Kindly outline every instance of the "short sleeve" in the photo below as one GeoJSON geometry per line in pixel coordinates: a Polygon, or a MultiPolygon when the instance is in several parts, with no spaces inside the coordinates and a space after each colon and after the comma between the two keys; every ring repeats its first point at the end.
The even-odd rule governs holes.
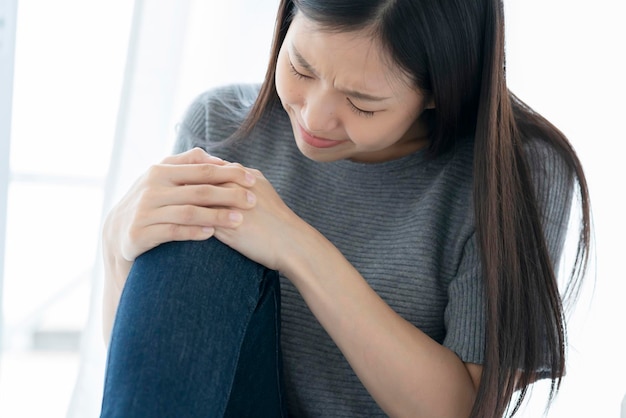
{"type": "Polygon", "coordinates": [[[456,277],[448,286],[448,303],[445,310],[444,318],[446,330],[446,334],[443,345],[455,352],[463,362],[482,364],[484,360],[485,342],[485,301],[481,275],[480,258],[475,234],[471,234],[464,247],[456,277]]]}
{"type": "Polygon", "coordinates": [[[557,273],[567,233],[574,189],[574,177],[573,172],[558,152],[542,141],[533,140],[526,147],[528,165],[536,196],[539,211],[542,221],[542,227],[548,250],[555,272],[557,273]]]}
{"type": "Polygon", "coordinates": [[[195,147],[200,147],[212,153],[229,139],[241,125],[248,113],[258,94],[259,86],[252,84],[234,84],[215,88],[200,94],[187,109],[182,120],[177,127],[177,135],[174,147],[174,153],[180,153],[195,147]]]}
{"type": "MultiPolygon", "coordinates": [[[[448,303],[445,310],[446,335],[443,344],[452,350],[465,362],[482,364],[484,362],[486,307],[483,285],[480,254],[475,233],[468,238],[464,245],[457,273],[448,286],[448,303]]],[[[567,232],[573,192],[573,174],[565,161],[554,149],[544,142],[533,140],[526,145],[527,160],[545,240],[555,273],[557,274],[567,232]]]]}
{"type": "Polygon", "coordinates": [[[177,127],[177,135],[174,147],[174,153],[180,153],[196,147],[201,147],[207,141],[207,129],[206,129],[208,93],[204,93],[196,98],[187,109],[181,122],[177,127]]]}

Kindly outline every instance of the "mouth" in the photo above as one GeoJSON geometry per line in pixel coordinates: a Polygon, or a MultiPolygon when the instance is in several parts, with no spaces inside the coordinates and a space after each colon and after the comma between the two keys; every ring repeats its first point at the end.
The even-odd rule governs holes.
{"type": "Polygon", "coordinates": [[[300,135],[304,142],[313,147],[318,148],[331,148],[339,145],[347,141],[344,140],[334,140],[323,138],[318,137],[313,135],[309,133],[298,123],[298,127],[300,131],[300,135]]]}

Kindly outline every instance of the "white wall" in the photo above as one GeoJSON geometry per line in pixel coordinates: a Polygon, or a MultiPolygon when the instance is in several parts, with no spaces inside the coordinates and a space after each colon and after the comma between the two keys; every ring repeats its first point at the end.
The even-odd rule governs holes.
{"type": "MultiPolygon", "coordinates": [[[[618,417],[622,398],[626,392],[626,302],[626,272],[623,264],[626,230],[626,202],[624,198],[626,139],[623,123],[626,113],[624,98],[626,94],[626,3],[620,0],[597,0],[593,2],[577,0],[505,0],[508,29],[508,69],[510,87],[515,93],[558,126],[569,138],[578,152],[587,173],[592,201],[595,232],[595,259],[582,296],[570,323],[570,352],[568,372],[559,395],[548,417],[618,417]]],[[[524,417],[540,416],[543,406],[540,399],[534,399],[524,417]]],[[[535,392],[545,394],[545,388],[535,392]]]]}

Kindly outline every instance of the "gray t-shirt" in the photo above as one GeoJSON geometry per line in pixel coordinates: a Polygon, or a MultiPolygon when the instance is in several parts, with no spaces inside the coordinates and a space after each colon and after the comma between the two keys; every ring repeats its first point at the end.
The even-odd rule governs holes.
{"type": "MultiPolygon", "coordinates": [[[[290,208],[329,239],[355,267],[379,295],[400,315],[438,342],[451,349],[465,362],[482,363],[485,333],[480,260],[474,232],[475,228],[472,204],[472,174],[473,144],[471,139],[461,140],[453,150],[432,160],[422,151],[391,161],[380,163],[359,163],[346,160],[324,163],[312,161],[301,154],[296,146],[289,118],[281,107],[266,113],[249,138],[233,143],[221,144],[237,127],[256,97],[258,85],[225,86],[205,93],[191,105],[180,127],[175,152],[199,146],[222,158],[261,170],[290,208]]],[[[372,417],[385,415],[365,389],[339,350],[312,314],[295,288],[287,279],[281,277],[282,344],[288,406],[291,417],[372,417]]],[[[557,154],[540,141],[534,141],[527,146],[533,178],[544,219],[544,228],[550,252],[556,265],[562,248],[569,214],[572,185],[572,175],[557,154]]]]}

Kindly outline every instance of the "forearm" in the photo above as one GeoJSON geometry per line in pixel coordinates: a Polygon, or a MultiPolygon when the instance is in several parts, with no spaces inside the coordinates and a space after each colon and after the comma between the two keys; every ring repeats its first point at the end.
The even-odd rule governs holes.
{"type": "Polygon", "coordinates": [[[119,253],[119,249],[115,249],[112,244],[109,236],[110,226],[105,224],[103,236],[103,251],[104,273],[103,304],[103,335],[105,343],[108,345],[117,309],[123,288],[123,285],[129,273],[132,266],[132,262],[124,259],[119,253]]]}
{"type": "Polygon", "coordinates": [[[475,387],[466,366],[453,352],[439,344],[394,312],[373,290],[362,277],[334,246],[316,231],[301,235],[301,239],[293,248],[288,264],[282,270],[298,289],[314,314],[341,350],[364,385],[380,406],[391,416],[432,417],[456,417],[469,416],[475,397],[475,387]]]}

